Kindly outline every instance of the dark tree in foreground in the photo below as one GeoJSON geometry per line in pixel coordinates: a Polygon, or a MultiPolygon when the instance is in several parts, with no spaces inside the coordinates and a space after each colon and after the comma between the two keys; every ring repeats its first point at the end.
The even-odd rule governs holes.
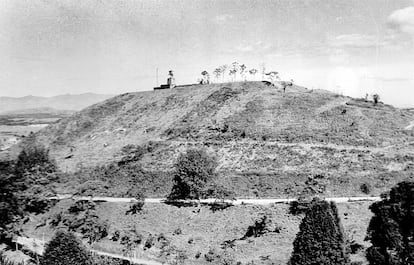
{"type": "Polygon", "coordinates": [[[371,205],[370,209],[374,215],[370,222],[367,233],[367,239],[371,241],[372,245],[367,251],[366,255],[368,260],[371,265],[391,265],[414,264],[414,182],[405,181],[392,188],[389,195],[383,195],[384,199],[371,205]]]}
{"type": "Polygon", "coordinates": [[[53,238],[47,245],[40,263],[42,265],[92,265],[93,263],[92,258],[88,250],[83,246],[81,241],[77,239],[73,233],[69,232],[62,231],[58,231],[53,238]]]}
{"type": "Polygon", "coordinates": [[[296,236],[293,244],[294,248],[292,255],[290,259],[289,265],[342,265],[349,264],[349,258],[347,254],[346,241],[339,219],[336,206],[333,202],[329,203],[325,201],[314,200],[310,208],[307,212],[300,225],[300,230],[296,236]]]}
{"type": "Polygon", "coordinates": [[[206,184],[213,180],[215,176],[215,169],[217,166],[217,162],[214,157],[208,155],[205,150],[195,149],[190,149],[185,153],[180,155],[175,163],[174,182],[172,190],[169,196],[169,199],[198,199],[202,198],[205,192],[206,184]]]}

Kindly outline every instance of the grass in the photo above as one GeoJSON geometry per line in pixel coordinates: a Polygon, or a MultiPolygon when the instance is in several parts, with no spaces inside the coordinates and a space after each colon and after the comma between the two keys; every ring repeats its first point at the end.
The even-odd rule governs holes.
{"type": "MultiPolygon", "coordinates": [[[[138,257],[149,258],[161,260],[167,259],[162,250],[167,249],[160,237],[166,238],[169,251],[178,252],[183,252],[188,259],[186,264],[205,264],[204,255],[212,248],[218,255],[228,251],[239,261],[246,263],[253,260],[257,264],[268,264],[272,262],[276,264],[286,264],[292,249],[292,244],[302,217],[289,214],[289,206],[285,204],[266,206],[243,205],[230,207],[223,210],[213,212],[209,207],[179,207],[163,204],[146,204],[141,214],[133,215],[124,214],[129,208],[129,203],[99,203],[96,208],[99,218],[107,221],[110,225],[110,234],[120,230],[122,235],[132,230],[142,236],[142,243],[134,250],[129,252],[132,256],[135,251],[138,257]],[[268,231],[258,237],[246,236],[253,225],[263,219],[263,215],[270,222],[268,231]],[[154,238],[153,244],[148,248],[144,249],[144,244],[150,237],[154,238]],[[197,253],[201,253],[201,258],[197,259],[197,253]],[[268,261],[261,259],[268,256],[268,261]],[[233,244],[225,244],[233,240],[233,244]]],[[[338,209],[346,233],[350,239],[366,247],[368,243],[364,241],[367,226],[371,216],[368,208],[371,203],[362,202],[350,204],[339,204],[338,209]]],[[[23,230],[28,235],[40,238],[44,235],[48,238],[52,233],[49,226],[35,228],[37,223],[60,211],[64,211],[71,205],[71,201],[60,201],[48,214],[33,216],[29,222],[24,225],[23,230]]],[[[125,247],[119,241],[113,242],[110,237],[93,244],[94,249],[120,254],[124,253],[125,247]]],[[[363,251],[352,256],[353,260],[363,260],[363,251]]]]}

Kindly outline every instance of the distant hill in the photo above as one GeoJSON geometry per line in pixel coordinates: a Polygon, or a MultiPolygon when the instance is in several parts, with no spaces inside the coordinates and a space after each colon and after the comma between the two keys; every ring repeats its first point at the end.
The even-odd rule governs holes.
{"type": "Polygon", "coordinates": [[[37,108],[33,108],[21,109],[13,110],[2,112],[1,111],[0,116],[22,116],[43,115],[41,114],[47,115],[64,116],[68,116],[76,112],[77,111],[71,110],[58,109],[47,107],[41,107],[37,108]]]}
{"type": "Polygon", "coordinates": [[[414,133],[413,128],[414,110],[399,109],[381,103],[376,106],[361,99],[355,99],[321,90],[310,90],[297,86],[289,87],[286,93],[260,82],[240,82],[223,84],[197,85],[164,90],[122,94],[89,107],[38,132],[38,139],[50,148],[50,152],[62,169],[72,171],[79,167],[101,165],[120,160],[123,146],[151,144],[150,150],[140,161],[147,170],[157,170],[170,171],[176,157],[188,147],[204,147],[219,158],[219,169],[224,185],[231,187],[240,195],[283,196],[303,185],[309,176],[322,175],[327,188],[325,195],[332,196],[361,194],[360,185],[368,182],[374,194],[378,194],[399,180],[414,177],[414,133]]]}
{"type": "Polygon", "coordinates": [[[0,97],[0,114],[8,113],[12,113],[15,111],[21,112],[30,109],[41,109],[46,110],[47,108],[51,108],[57,110],[62,110],[77,111],[91,105],[109,98],[114,96],[113,95],[109,95],[89,93],[74,95],[69,94],[50,97],[24,96],[26,97],[0,97]]]}

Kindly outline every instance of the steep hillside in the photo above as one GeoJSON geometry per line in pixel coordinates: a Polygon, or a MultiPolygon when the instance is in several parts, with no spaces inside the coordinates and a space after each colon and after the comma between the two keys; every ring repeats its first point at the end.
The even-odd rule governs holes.
{"type": "Polygon", "coordinates": [[[100,165],[121,160],[123,147],[131,144],[140,145],[151,143],[152,149],[141,159],[145,169],[152,170],[170,171],[175,158],[179,153],[192,146],[203,146],[218,157],[223,184],[233,187],[239,195],[285,196],[302,184],[311,175],[322,174],[326,183],[328,195],[348,195],[361,193],[359,185],[368,182],[373,193],[377,194],[399,180],[413,177],[414,159],[414,131],[411,125],[414,120],[414,111],[381,104],[374,106],[372,102],[342,96],[325,91],[307,89],[294,86],[284,93],[261,82],[242,82],[236,83],[188,86],[165,90],[123,94],[92,106],[38,132],[38,139],[49,146],[52,155],[63,170],[74,171],[79,167],[100,165]]]}

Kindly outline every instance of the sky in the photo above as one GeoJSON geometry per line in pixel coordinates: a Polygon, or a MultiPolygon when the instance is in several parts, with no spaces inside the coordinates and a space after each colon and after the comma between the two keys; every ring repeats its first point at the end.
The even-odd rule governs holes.
{"type": "Polygon", "coordinates": [[[320,88],[355,97],[378,93],[384,102],[400,107],[414,107],[414,0],[228,0],[214,1],[202,0],[145,0],[0,0],[0,96],[11,96],[18,97],[27,95],[46,96],[92,92],[110,94],[150,90],[156,85],[156,68],[159,74],[159,83],[165,83],[169,69],[174,70],[177,84],[195,83],[204,69],[211,72],[218,66],[236,61],[252,68],[261,69],[263,64],[267,71],[278,71],[283,79],[293,79],[296,84],[315,89],[320,88]]]}

